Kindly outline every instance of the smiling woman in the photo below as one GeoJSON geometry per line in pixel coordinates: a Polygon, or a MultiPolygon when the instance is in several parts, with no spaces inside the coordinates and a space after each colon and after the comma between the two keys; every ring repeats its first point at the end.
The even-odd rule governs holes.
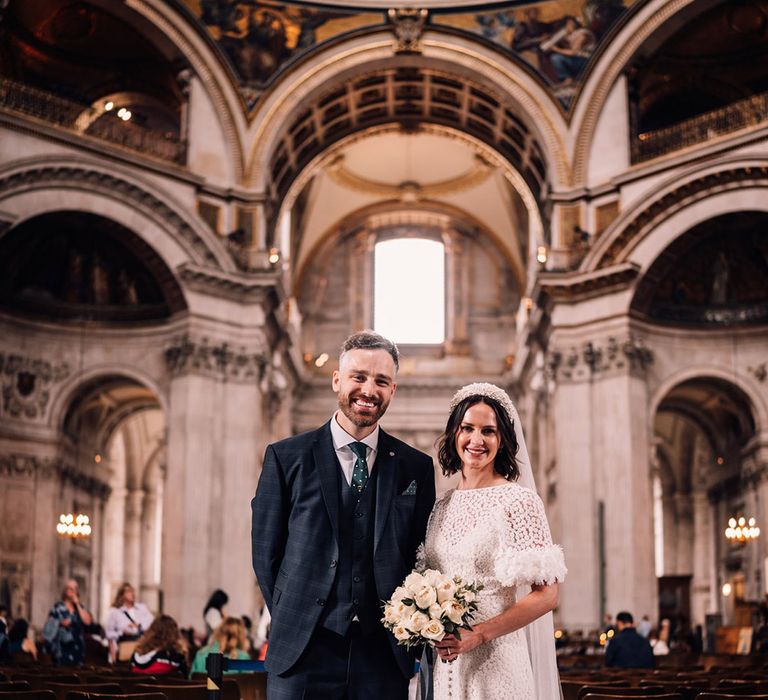
{"type": "Polygon", "coordinates": [[[445,246],[438,241],[416,238],[397,238],[376,243],[374,257],[374,327],[376,331],[398,343],[405,344],[441,344],[445,339],[445,246]]]}

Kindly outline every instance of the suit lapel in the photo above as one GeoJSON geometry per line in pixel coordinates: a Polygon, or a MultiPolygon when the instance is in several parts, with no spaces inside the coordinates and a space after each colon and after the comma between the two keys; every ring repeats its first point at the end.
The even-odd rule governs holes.
{"type": "Polygon", "coordinates": [[[399,457],[393,447],[391,439],[384,431],[380,430],[376,461],[376,468],[378,472],[377,482],[374,539],[374,551],[375,551],[383,534],[385,525],[390,512],[396,484],[399,461],[399,457]]]}
{"type": "Polygon", "coordinates": [[[339,487],[340,469],[334,448],[329,423],[321,429],[319,436],[313,445],[313,455],[320,482],[321,490],[326,507],[337,543],[339,542],[339,487]]]}

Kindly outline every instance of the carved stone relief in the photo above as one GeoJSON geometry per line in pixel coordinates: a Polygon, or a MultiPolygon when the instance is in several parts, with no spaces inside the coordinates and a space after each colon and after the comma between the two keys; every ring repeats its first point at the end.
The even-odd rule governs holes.
{"type": "Polygon", "coordinates": [[[17,418],[37,419],[43,415],[50,398],[50,388],[53,383],[60,382],[69,375],[70,369],[67,363],[52,363],[42,359],[25,357],[20,355],[0,353],[0,382],[2,386],[2,409],[5,414],[17,418]]]}
{"type": "Polygon", "coordinates": [[[244,382],[260,382],[264,374],[266,363],[266,341],[261,342],[254,348],[242,347],[235,351],[227,342],[215,344],[210,343],[207,337],[196,339],[184,335],[173,340],[164,353],[166,363],[172,375],[177,376],[190,373],[202,374],[211,377],[244,382]]]}
{"type": "Polygon", "coordinates": [[[557,348],[549,352],[547,362],[548,375],[557,381],[566,381],[575,382],[587,380],[597,375],[627,371],[635,375],[643,375],[654,360],[653,352],[646,346],[641,338],[630,335],[623,340],[612,336],[605,339],[584,342],[580,347],[574,346],[561,349],[557,348]]]}
{"type": "Polygon", "coordinates": [[[84,473],[73,465],[65,463],[61,460],[31,455],[15,453],[1,453],[0,458],[0,477],[17,477],[32,478],[36,477],[43,480],[48,480],[58,476],[61,480],[69,483],[77,489],[96,496],[105,500],[111,492],[111,487],[103,481],[84,473]]]}

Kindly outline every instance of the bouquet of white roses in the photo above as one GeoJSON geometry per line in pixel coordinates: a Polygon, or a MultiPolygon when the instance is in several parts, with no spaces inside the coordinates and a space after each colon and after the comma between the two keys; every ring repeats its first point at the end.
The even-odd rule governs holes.
{"type": "Polygon", "coordinates": [[[443,639],[447,633],[460,638],[460,629],[471,630],[470,623],[477,608],[477,594],[483,588],[482,584],[465,582],[461,578],[444,575],[440,571],[428,569],[422,573],[415,571],[408,575],[402,585],[395,590],[390,601],[384,602],[382,624],[393,633],[399,644],[410,647],[425,643],[433,644],[443,639]]]}

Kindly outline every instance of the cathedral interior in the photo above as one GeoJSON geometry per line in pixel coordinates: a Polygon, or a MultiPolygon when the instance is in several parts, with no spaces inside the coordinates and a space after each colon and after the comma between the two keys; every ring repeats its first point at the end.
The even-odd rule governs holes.
{"type": "MultiPolygon", "coordinates": [[[[519,410],[554,541],[563,545],[569,572],[554,619],[562,629],[588,631],[622,608],[657,619],[682,615],[711,636],[718,626],[750,626],[768,591],[768,227],[768,94],[768,2],[764,0],[515,0],[493,3],[434,0],[409,8],[381,0],[300,3],[264,0],[8,0],[0,6],[0,601],[40,627],[67,578],[78,580],[87,607],[102,620],[121,582],[132,581],[142,602],[188,626],[201,627],[203,606],[214,588],[228,591],[232,612],[258,617],[262,601],[251,565],[249,508],[267,443],[322,425],[336,408],[330,381],[344,337],[372,327],[397,341],[403,354],[396,397],[383,421],[384,428],[434,457],[453,391],[471,381],[492,381],[508,390],[519,410]],[[89,537],[58,535],[59,516],[88,515],[89,537]],[[729,521],[743,517],[764,531],[763,537],[726,538],[729,521]]],[[[453,486],[435,467],[438,494],[453,486]]]]}

